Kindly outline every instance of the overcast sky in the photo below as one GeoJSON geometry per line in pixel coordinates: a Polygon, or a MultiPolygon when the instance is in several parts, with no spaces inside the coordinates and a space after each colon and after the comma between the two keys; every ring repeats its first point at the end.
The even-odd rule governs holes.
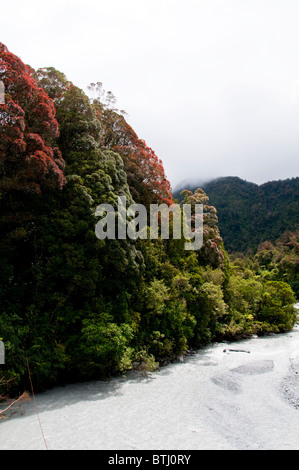
{"type": "Polygon", "coordinates": [[[26,63],[35,68],[52,66],[65,73],[68,79],[86,91],[88,83],[101,81],[105,90],[113,92],[117,99],[117,107],[128,112],[127,119],[140,138],[144,139],[163,161],[167,177],[174,188],[183,181],[193,180],[202,181],[220,176],[237,176],[259,184],[271,180],[299,176],[299,0],[55,0],[49,1],[15,0],[0,4],[0,40],[26,63]]]}

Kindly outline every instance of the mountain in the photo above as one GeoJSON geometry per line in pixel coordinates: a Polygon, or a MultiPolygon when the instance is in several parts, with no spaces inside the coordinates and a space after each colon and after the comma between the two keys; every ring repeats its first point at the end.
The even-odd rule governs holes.
{"type": "MultiPolygon", "coordinates": [[[[299,228],[299,177],[284,180],[272,181],[259,185],[247,181],[237,177],[221,177],[206,183],[201,186],[209,197],[209,203],[217,208],[218,224],[226,249],[230,252],[256,250],[259,244],[265,240],[274,241],[278,238],[287,230],[295,230],[299,228]]],[[[180,192],[183,188],[174,194],[174,198],[180,200],[180,192]]],[[[186,187],[192,191],[197,187],[186,187]]]]}

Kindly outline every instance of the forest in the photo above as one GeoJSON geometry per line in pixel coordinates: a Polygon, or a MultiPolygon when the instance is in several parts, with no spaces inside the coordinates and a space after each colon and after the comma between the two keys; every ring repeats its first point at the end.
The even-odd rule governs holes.
{"type": "Polygon", "coordinates": [[[295,304],[299,295],[299,230],[288,230],[280,223],[274,241],[268,234],[247,252],[244,243],[238,244],[239,231],[232,225],[227,245],[218,221],[217,203],[207,188],[185,189],[180,196],[180,202],[193,205],[203,203],[203,246],[199,251],[184,250],[184,239],[97,239],[94,229],[98,220],[94,210],[101,203],[109,203],[117,210],[118,196],[125,196],[130,203],[142,204],[147,208],[154,203],[171,205],[176,199],[164,170],[162,161],[126,121],[126,114],[116,108],[116,100],[113,94],[104,90],[101,82],[90,83],[88,95],[69,80],[63,72],[51,67],[35,70],[0,43],[0,78],[5,88],[5,101],[0,106],[0,340],[5,344],[5,364],[1,366],[0,394],[17,394],[29,389],[28,363],[36,392],[56,385],[124,374],[127,370],[154,371],[159,367],[214,341],[230,340],[291,330],[296,322],[295,304]]]}
{"type": "MultiPolygon", "coordinates": [[[[285,231],[296,232],[299,228],[299,177],[284,180],[272,181],[259,185],[241,179],[237,177],[222,177],[202,184],[201,188],[207,193],[211,204],[217,207],[218,224],[227,252],[255,253],[260,243],[267,241],[276,242],[285,231]]],[[[176,190],[173,196],[180,200],[181,198],[180,191],[176,190]]],[[[194,191],[197,187],[189,184],[188,189],[194,191]]]]}

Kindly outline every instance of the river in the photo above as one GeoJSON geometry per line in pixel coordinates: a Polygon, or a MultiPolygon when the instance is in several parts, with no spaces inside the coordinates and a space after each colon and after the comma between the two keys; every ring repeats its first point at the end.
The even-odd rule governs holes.
{"type": "Polygon", "coordinates": [[[248,339],[232,343],[217,343],[203,349],[179,362],[162,368],[156,373],[146,376],[131,372],[125,377],[119,377],[106,381],[97,381],[57,387],[36,396],[38,415],[33,402],[23,404],[12,417],[2,420],[0,424],[0,450],[38,450],[47,448],[51,450],[91,449],[104,450],[256,450],[299,450],[299,329],[297,325],[293,331],[283,334],[248,339]]]}

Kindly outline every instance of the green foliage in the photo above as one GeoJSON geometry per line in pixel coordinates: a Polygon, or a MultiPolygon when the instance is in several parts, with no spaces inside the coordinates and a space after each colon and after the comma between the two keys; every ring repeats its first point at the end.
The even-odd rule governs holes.
{"type": "Polygon", "coordinates": [[[296,319],[296,312],[293,306],[296,300],[294,293],[289,285],[280,281],[265,281],[265,290],[262,295],[260,308],[256,316],[257,320],[261,323],[261,331],[274,331],[281,332],[290,330],[293,326],[296,319]]]}
{"type": "Polygon", "coordinates": [[[233,273],[230,279],[227,291],[228,293],[230,309],[232,316],[228,331],[234,334],[242,334],[245,332],[262,334],[269,332],[283,332],[291,329],[296,322],[296,312],[294,306],[296,302],[295,294],[288,283],[280,281],[274,281],[268,280],[258,265],[254,265],[258,270],[254,270],[247,268],[251,260],[235,259],[232,265],[233,273]]]}
{"type": "Polygon", "coordinates": [[[150,284],[145,290],[146,300],[147,307],[151,313],[151,314],[156,315],[161,315],[165,307],[165,303],[169,300],[169,290],[164,284],[163,280],[154,279],[150,284]]]}
{"type": "MultiPolygon", "coordinates": [[[[298,292],[299,280],[298,264],[299,242],[298,233],[286,235],[275,244],[267,243],[260,247],[256,255],[229,258],[219,230],[217,212],[203,189],[184,192],[184,203],[204,205],[203,247],[199,251],[184,250],[185,239],[98,240],[95,235],[95,208],[102,203],[109,203],[117,210],[118,195],[126,196],[128,203],[171,202],[170,187],[165,177],[162,164],[155,154],[136,134],[114,107],[114,96],[108,93],[103,103],[99,97],[91,100],[53,67],[30,72],[45,90],[37,92],[46,100],[53,99],[60,133],[51,136],[51,144],[56,151],[57,173],[66,184],[58,186],[42,184],[43,192],[31,194],[22,186],[8,188],[6,179],[2,177],[1,222],[3,229],[0,239],[1,268],[0,273],[0,335],[6,347],[5,378],[12,378],[17,391],[28,387],[27,357],[36,391],[59,383],[100,378],[129,370],[152,371],[192,349],[216,340],[234,339],[255,334],[286,331],[293,327],[296,317],[293,307],[295,297],[290,285],[298,292]]],[[[39,130],[43,127],[29,109],[29,121],[39,130]]],[[[9,165],[10,179],[14,182],[18,166],[9,165]]],[[[22,87],[17,87],[14,99],[23,103],[22,87]]],[[[100,82],[95,87],[101,91],[100,82]]]]}
{"type": "Polygon", "coordinates": [[[299,231],[292,232],[287,231],[286,230],[274,244],[268,241],[259,245],[257,252],[254,258],[254,262],[258,264],[261,275],[270,280],[279,280],[287,282],[295,292],[297,299],[299,298],[299,231]]]}
{"type": "Polygon", "coordinates": [[[118,325],[112,321],[112,317],[102,312],[96,318],[88,319],[83,320],[82,325],[81,336],[79,348],[80,354],[83,360],[80,361],[80,368],[83,368],[83,376],[90,377],[97,377],[113,373],[124,370],[130,369],[132,365],[132,350],[129,346],[130,341],[133,337],[132,328],[126,323],[118,325]]]}
{"type": "MultiPolygon", "coordinates": [[[[203,189],[209,197],[211,204],[216,207],[219,220],[219,228],[226,248],[230,253],[239,252],[256,251],[259,244],[267,240],[274,242],[287,230],[294,231],[299,229],[299,177],[276,181],[271,181],[261,185],[254,184],[236,177],[222,177],[201,185],[203,189]]],[[[180,198],[179,191],[173,197],[180,198]]],[[[193,191],[196,187],[188,188],[193,191]]]]}

